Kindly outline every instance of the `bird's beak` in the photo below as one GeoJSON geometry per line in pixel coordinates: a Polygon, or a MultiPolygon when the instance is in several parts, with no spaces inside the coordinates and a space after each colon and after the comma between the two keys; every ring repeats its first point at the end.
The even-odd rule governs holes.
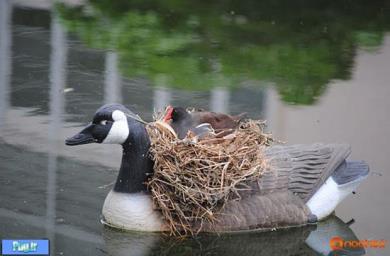
{"type": "Polygon", "coordinates": [[[173,108],[172,106],[168,106],[166,110],[166,113],[163,119],[164,122],[167,122],[172,119],[173,108]]]}
{"type": "Polygon", "coordinates": [[[92,134],[92,129],[94,128],[94,124],[91,124],[86,127],[83,130],[72,137],[66,139],[65,142],[66,145],[71,146],[86,144],[92,143],[96,141],[95,140],[92,134]]]}

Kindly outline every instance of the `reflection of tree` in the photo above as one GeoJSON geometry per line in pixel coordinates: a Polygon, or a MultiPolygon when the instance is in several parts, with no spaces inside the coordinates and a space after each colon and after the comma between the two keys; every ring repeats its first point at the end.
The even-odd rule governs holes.
{"type": "Polygon", "coordinates": [[[120,57],[120,67],[124,76],[145,76],[157,83],[163,78],[166,84],[176,87],[190,89],[208,89],[215,86],[235,86],[240,82],[245,80],[274,82],[284,101],[303,104],[310,104],[323,92],[329,79],[348,79],[356,46],[376,47],[381,44],[384,31],[390,26],[389,18],[383,12],[386,3],[378,1],[368,3],[362,0],[357,0],[352,3],[346,0],[340,1],[315,1],[301,0],[297,2],[284,0],[272,1],[242,1],[234,3],[230,1],[207,2],[185,1],[95,1],[91,1],[89,6],[74,8],[57,5],[60,14],[68,29],[78,34],[90,47],[116,50],[120,57]]]}

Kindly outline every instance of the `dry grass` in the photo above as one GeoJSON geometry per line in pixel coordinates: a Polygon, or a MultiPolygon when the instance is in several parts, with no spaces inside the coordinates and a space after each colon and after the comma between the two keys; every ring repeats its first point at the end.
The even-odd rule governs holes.
{"type": "Polygon", "coordinates": [[[262,152],[263,145],[269,145],[272,141],[271,137],[263,132],[264,122],[252,120],[245,120],[235,132],[222,138],[217,138],[211,135],[204,139],[200,140],[190,134],[183,140],[178,139],[160,122],[150,123],[147,127],[151,140],[151,156],[154,161],[154,174],[147,183],[152,194],[155,207],[159,209],[168,224],[171,234],[180,236],[193,235],[201,231],[204,221],[213,222],[226,201],[237,195],[238,187],[248,181],[259,178],[264,170],[265,161],[262,152]]]}

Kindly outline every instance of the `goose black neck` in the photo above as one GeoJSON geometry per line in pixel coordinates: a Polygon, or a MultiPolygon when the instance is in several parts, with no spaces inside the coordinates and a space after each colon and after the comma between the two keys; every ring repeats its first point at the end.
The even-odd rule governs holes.
{"type": "Polygon", "coordinates": [[[149,175],[153,174],[153,163],[149,156],[150,140],[144,125],[139,123],[133,124],[129,124],[129,129],[130,133],[128,138],[123,145],[122,161],[117,180],[114,187],[115,192],[129,193],[146,192],[147,188],[145,184],[149,175]]]}

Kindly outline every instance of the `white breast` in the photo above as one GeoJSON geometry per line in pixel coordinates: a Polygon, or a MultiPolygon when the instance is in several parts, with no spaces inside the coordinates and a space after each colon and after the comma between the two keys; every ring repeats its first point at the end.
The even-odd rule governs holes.
{"type": "Polygon", "coordinates": [[[163,220],[161,214],[153,209],[151,196],[145,193],[119,193],[111,190],[107,196],[104,203],[102,212],[105,224],[118,228],[128,230],[157,232],[158,231],[164,231],[163,220]]]}

